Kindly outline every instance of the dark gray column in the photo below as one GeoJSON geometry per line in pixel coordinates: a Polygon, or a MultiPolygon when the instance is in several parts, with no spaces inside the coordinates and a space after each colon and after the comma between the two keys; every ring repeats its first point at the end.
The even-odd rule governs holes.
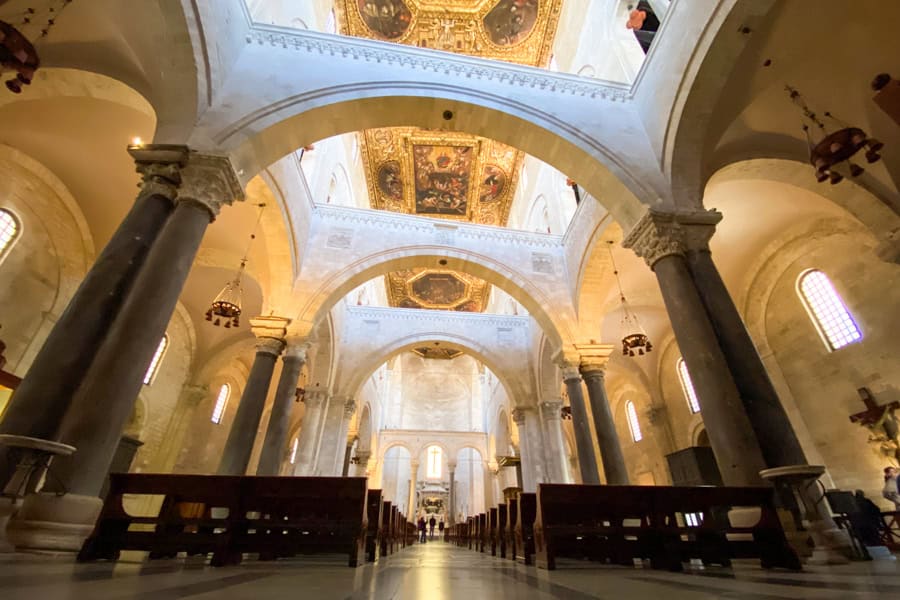
{"type": "Polygon", "coordinates": [[[178,193],[178,204],[157,238],[97,356],[62,423],[57,439],[76,447],[75,454],[54,464],[55,481],[48,479],[48,489],[86,496],[99,495],[124,426],[132,411],[149,363],[166,329],[206,229],[223,205],[242,195],[228,159],[192,153],[182,173],[183,181],[178,193]]]}
{"type": "Polygon", "coordinates": [[[581,373],[586,384],[606,481],[609,485],[628,485],[629,479],[618,435],[605,390],[605,373],[603,365],[595,364],[582,364],[581,373]]]}
{"type": "Polygon", "coordinates": [[[248,467],[265,405],[277,358],[285,346],[284,337],[286,321],[280,319],[269,327],[256,328],[257,318],[250,321],[254,326],[254,334],[258,336],[254,361],[228,436],[217,473],[221,475],[245,475],[248,467]]]}
{"type": "Polygon", "coordinates": [[[296,395],[297,384],[302,368],[305,363],[307,346],[289,343],[282,361],[282,369],[274,400],[259,462],[256,474],[274,476],[279,474],[287,439],[292,409],[296,395]]]}
{"type": "Polygon", "coordinates": [[[759,473],[765,466],[759,444],[744,407],[712,325],[686,263],[681,233],[674,224],[651,211],[630,232],[623,243],[645,259],[656,275],[679,348],[685,361],[701,406],[705,426],[725,485],[737,486],[762,484],[759,473]]]}
{"type": "Polygon", "coordinates": [[[539,406],[545,428],[547,444],[546,453],[549,459],[549,473],[550,483],[567,483],[567,472],[566,457],[562,426],[561,412],[562,404],[561,400],[555,399],[542,402],[539,406]]]}
{"type": "MultiPolygon", "coordinates": [[[[172,211],[178,185],[181,180],[180,168],[187,160],[187,147],[148,146],[131,150],[143,179],[137,200],[97,258],[47,338],[9,404],[0,426],[0,433],[20,435],[53,440],[76,391],[81,385],[113,323],[137,274],[144,264],[147,253],[172,211]]],[[[5,457],[6,447],[0,447],[0,487],[8,478],[7,466],[11,464],[5,457]]]]}
{"type": "Polygon", "coordinates": [[[456,515],[456,497],[455,472],[457,464],[455,461],[448,461],[449,487],[449,512],[447,525],[452,525],[455,523],[456,515]]]}
{"type": "Polygon", "coordinates": [[[577,368],[573,366],[564,366],[562,371],[570,402],[580,471],[583,484],[599,484],[600,480],[596,458],[581,385],[581,377],[577,368]]]}
{"type": "Polygon", "coordinates": [[[692,249],[689,244],[686,254],[687,264],[713,327],[719,344],[739,392],[742,402],[759,443],[766,465],[770,468],[784,466],[806,464],[807,460],[773,384],[741,317],[713,261],[707,243],[692,249]]]}

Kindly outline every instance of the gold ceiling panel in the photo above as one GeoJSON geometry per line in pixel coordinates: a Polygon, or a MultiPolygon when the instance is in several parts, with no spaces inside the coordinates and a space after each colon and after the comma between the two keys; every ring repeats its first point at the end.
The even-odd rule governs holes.
{"type": "Polygon", "coordinates": [[[425,131],[413,128],[385,128],[364,131],[362,147],[369,195],[373,208],[405,213],[499,226],[506,224],[524,153],[498,142],[462,133],[425,131]]]}
{"type": "Polygon", "coordinates": [[[336,0],[342,34],[391,41],[403,44],[453,52],[535,66],[546,66],[559,19],[561,0],[336,0]]]}
{"type": "MultiPolygon", "coordinates": [[[[494,226],[506,225],[524,153],[495,141],[463,133],[441,132],[399,127],[368,130],[359,135],[370,201],[372,208],[494,226]]],[[[335,0],[340,30],[342,34],[464,54],[534,66],[547,66],[557,28],[562,0],[335,0]]],[[[462,273],[429,269],[416,269],[388,274],[385,279],[391,306],[482,312],[491,291],[486,281],[462,273]]]]}

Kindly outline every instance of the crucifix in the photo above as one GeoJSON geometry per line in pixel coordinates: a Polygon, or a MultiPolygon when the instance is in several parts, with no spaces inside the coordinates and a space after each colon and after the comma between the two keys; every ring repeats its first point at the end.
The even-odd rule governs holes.
{"type": "Polygon", "coordinates": [[[849,416],[851,423],[857,423],[867,428],[871,433],[869,441],[880,445],[882,453],[900,462],[900,441],[898,437],[900,433],[900,424],[894,412],[900,409],[900,402],[896,401],[881,405],[877,403],[868,388],[863,387],[857,390],[860,397],[866,407],[864,411],[849,416]]]}

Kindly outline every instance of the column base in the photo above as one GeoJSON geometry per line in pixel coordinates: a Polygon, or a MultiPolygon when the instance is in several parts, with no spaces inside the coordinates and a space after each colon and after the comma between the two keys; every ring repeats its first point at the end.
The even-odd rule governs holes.
{"type": "Polygon", "coordinates": [[[7,527],[7,539],[19,551],[68,552],[78,552],[86,539],[92,532],[104,502],[98,497],[73,494],[60,495],[44,493],[27,495],[18,512],[11,518],[7,527]]]}
{"type": "Polygon", "coordinates": [[[854,554],[852,543],[847,532],[837,527],[830,513],[825,496],[818,482],[819,477],[825,472],[825,467],[818,465],[792,465],[762,470],[759,475],[765,480],[773,482],[776,486],[790,489],[797,498],[805,527],[814,545],[811,556],[806,559],[806,564],[817,565],[845,564],[850,562],[854,554]]]}

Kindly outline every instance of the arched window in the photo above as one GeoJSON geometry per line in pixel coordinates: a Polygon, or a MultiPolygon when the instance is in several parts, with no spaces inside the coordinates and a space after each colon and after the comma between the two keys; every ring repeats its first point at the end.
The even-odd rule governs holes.
{"type": "Polygon", "coordinates": [[[691,413],[695,414],[700,412],[701,408],[693,385],[690,376],[687,366],[682,357],[677,361],[677,370],[684,394],[689,406],[691,413]]]}
{"type": "Polygon", "coordinates": [[[144,378],[143,383],[148,386],[152,384],[158,372],[168,345],[168,338],[165,334],[160,341],[158,346],[152,358],[144,378]]]}
{"type": "Polygon", "coordinates": [[[854,342],[861,340],[862,334],[848,310],[827,276],[819,270],[807,270],[798,277],[797,284],[797,291],[811,319],[829,351],[834,351],[854,342]]]}
{"type": "Polygon", "coordinates": [[[4,257],[20,234],[21,228],[18,220],[13,213],[5,209],[0,209],[0,260],[4,257]]]}
{"type": "Polygon", "coordinates": [[[626,402],[625,409],[631,436],[634,442],[638,442],[642,440],[642,434],[636,409],[634,403],[630,400],[626,402]]]}
{"type": "Polygon", "coordinates": [[[429,479],[438,479],[441,477],[442,463],[442,449],[437,446],[432,446],[427,449],[427,466],[426,477],[429,479]]]}
{"type": "Polygon", "coordinates": [[[223,418],[225,409],[227,405],[227,402],[230,396],[230,385],[226,383],[221,386],[218,394],[216,400],[211,417],[211,421],[215,424],[220,424],[223,418]]]}
{"type": "Polygon", "coordinates": [[[299,437],[294,439],[290,456],[290,464],[295,464],[299,441],[299,437]]]}

